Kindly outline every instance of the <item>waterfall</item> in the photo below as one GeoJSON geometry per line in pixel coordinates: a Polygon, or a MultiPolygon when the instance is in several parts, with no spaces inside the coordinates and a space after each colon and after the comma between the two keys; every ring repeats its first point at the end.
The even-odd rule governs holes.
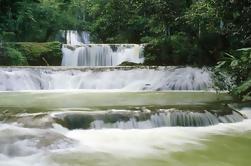
{"type": "Polygon", "coordinates": [[[144,59],[143,54],[144,45],[130,44],[116,44],[112,45],[104,44],[83,44],[81,45],[63,45],[62,49],[63,53],[62,66],[116,66],[122,63],[122,62],[126,62],[143,63],[144,59]]]}
{"type": "Polygon", "coordinates": [[[95,111],[89,112],[83,112],[75,113],[70,112],[54,114],[54,119],[64,126],[70,129],[77,129],[81,128],[86,129],[98,129],[109,128],[132,129],[145,129],[162,127],[169,126],[206,126],[215,125],[221,123],[226,123],[241,122],[244,118],[241,114],[234,111],[227,111],[225,114],[221,115],[217,113],[209,111],[202,111],[198,112],[194,111],[188,111],[172,109],[163,109],[156,111],[136,111],[116,110],[99,112],[95,111]]]}
{"type": "Polygon", "coordinates": [[[62,33],[67,43],[62,46],[63,57],[62,60],[62,66],[115,66],[119,65],[123,62],[143,63],[144,59],[143,55],[144,45],[132,44],[90,44],[90,33],[83,31],[67,30],[62,32],[62,33]]]}
{"type": "Polygon", "coordinates": [[[0,67],[0,91],[32,90],[51,90],[62,89],[66,90],[79,89],[113,90],[127,90],[131,91],[148,90],[155,90],[159,91],[170,90],[209,90],[213,89],[213,82],[211,77],[211,73],[207,68],[198,69],[200,68],[184,67],[143,67],[137,68],[133,67],[101,68],[63,68],[65,67],[58,68],[48,67],[44,68],[40,67],[10,68],[0,67]]]}
{"type": "Polygon", "coordinates": [[[66,42],[66,44],[75,45],[85,44],[89,44],[90,42],[90,34],[88,32],[84,31],[69,30],[65,30],[61,32],[62,35],[66,42]]]}

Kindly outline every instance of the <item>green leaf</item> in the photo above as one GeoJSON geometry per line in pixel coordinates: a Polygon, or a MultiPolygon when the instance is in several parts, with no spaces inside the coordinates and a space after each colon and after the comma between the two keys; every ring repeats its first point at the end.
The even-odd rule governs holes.
{"type": "Polygon", "coordinates": [[[234,59],[236,58],[232,55],[228,53],[225,53],[227,56],[233,59],[234,59]]]}
{"type": "Polygon", "coordinates": [[[217,63],[216,69],[219,69],[223,67],[226,63],[226,61],[221,61],[217,63]]]}
{"type": "Polygon", "coordinates": [[[251,51],[251,48],[240,48],[242,49],[238,49],[237,51],[251,51]]]}
{"type": "Polygon", "coordinates": [[[239,63],[238,60],[233,60],[230,65],[232,68],[238,66],[239,63]]]}

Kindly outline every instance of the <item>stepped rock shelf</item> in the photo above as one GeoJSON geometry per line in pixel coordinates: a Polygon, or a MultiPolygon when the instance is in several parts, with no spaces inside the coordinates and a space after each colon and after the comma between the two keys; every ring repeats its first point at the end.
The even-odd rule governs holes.
{"type": "Polygon", "coordinates": [[[86,124],[85,129],[94,128],[98,129],[103,128],[122,128],[126,129],[139,128],[150,128],[168,126],[201,126],[214,125],[220,123],[230,123],[242,121],[245,118],[241,114],[228,107],[221,106],[228,103],[233,99],[224,91],[215,92],[214,87],[214,83],[212,73],[208,68],[176,67],[139,66],[141,67],[35,67],[0,67],[0,107],[2,111],[12,114],[9,110],[14,110],[14,114],[22,112],[50,112],[54,110],[61,112],[65,109],[69,111],[70,115],[59,115],[64,118],[52,117],[48,113],[49,119],[53,119],[58,123],[70,129],[78,128],[86,124]],[[93,113],[87,113],[89,109],[93,113]],[[103,113],[97,113],[99,109],[103,113]],[[77,112],[73,110],[82,110],[77,112]],[[75,122],[80,125],[76,125],[75,122]]]}
{"type": "Polygon", "coordinates": [[[4,67],[0,68],[0,91],[9,91],[32,90],[72,90],[76,89],[97,90],[110,90],[133,91],[154,91],[177,90],[213,90],[213,83],[212,74],[207,68],[177,67],[143,67],[78,67],[74,68],[64,67],[4,67]]]}
{"type": "Polygon", "coordinates": [[[0,104],[1,106],[44,107],[82,107],[105,106],[123,106],[166,105],[178,105],[201,104],[231,100],[231,97],[225,91],[217,92],[213,89],[213,82],[210,71],[205,68],[203,69],[187,67],[152,67],[143,66],[139,67],[80,67],[76,68],[68,67],[0,67],[0,74],[0,104]]]}
{"type": "Polygon", "coordinates": [[[207,136],[219,133],[227,135],[229,131],[242,129],[250,131],[250,121],[248,112],[240,111],[230,106],[233,100],[227,91],[215,91],[213,75],[209,68],[143,66],[137,67],[69,67],[61,66],[59,67],[0,67],[0,143],[0,157],[4,156],[0,164],[5,165],[9,163],[23,163],[23,165],[36,165],[37,161],[41,161],[41,166],[55,165],[72,165],[78,162],[82,165],[93,165],[88,163],[90,157],[95,159],[89,163],[98,164],[95,158],[104,157],[110,161],[118,160],[118,163],[111,165],[121,165],[120,157],[127,157],[132,154],[133,159],[144,156],[151,157],[155,154],[165,158],[168,151],[187,150],[187,144],[195,146],[200,145],[202,140],[207,136]]]}

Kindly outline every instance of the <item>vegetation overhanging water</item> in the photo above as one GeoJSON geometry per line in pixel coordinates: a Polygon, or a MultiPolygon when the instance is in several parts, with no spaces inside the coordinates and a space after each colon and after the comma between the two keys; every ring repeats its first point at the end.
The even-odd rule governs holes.
{"type": "Polygon", "coordinates": [[[97,165],[174,166],[214,166],[237,166],[250,165],[251,125],[251,36],[250,22],[251,1],[223,0],[168,0],[121,0],[18,0],[12,1],[0,0],[0,66],[0,98],[0,166],[70,166],[97,165]]]}

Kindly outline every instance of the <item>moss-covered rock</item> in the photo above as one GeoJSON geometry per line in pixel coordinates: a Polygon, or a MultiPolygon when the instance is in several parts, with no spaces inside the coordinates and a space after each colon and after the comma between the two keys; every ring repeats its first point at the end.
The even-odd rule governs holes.
{"type": "Polygon", "coordinates": [[[15,43],[15,48],[19,50],[26,57],[29,64],[29,65],[33,65],[35,66],[40,65],[38,66],[45,65],[50,65],[57,66],[61,64],[62,55],[61,48],[61,43],[59,42],[55,42],[39,43],[23,42],[21,43],[15,43]]]}
{"type": "Polygon", "coordinates": [[[5,43],[4,46],[5,57],[10,57],[15,59],[16,58],[17,59],[22,56],[26,61],[26,63],[23,63],[23,61],[17,61],[17,63],[13,63],[10,61],[5,61],[5,63],[0,65],[24,65],[39,66],[43,66],[48,65],[57,66],[61,64],[62,54],[61,47],[61,43],[59,42],[48,42],[44,43],[26,42],[17,42],[15,43],[5,43]],[[12,51],[7,51],[10,50],[12,51]],[[16,53],[18,52],[19,54],[16,53]]]}
{"type": "Polygon", "coordinates": [[[142,66],[142,64],[138,63],[131,62],[125,61],[126,62],[122,62],[119,66],[142,66]]]}

